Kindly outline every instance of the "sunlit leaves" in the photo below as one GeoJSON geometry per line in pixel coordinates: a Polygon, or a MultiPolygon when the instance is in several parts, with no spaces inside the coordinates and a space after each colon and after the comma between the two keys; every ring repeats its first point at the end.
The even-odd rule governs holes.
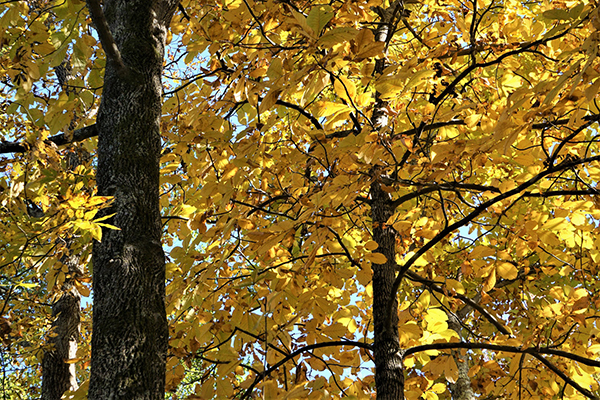
{"type": "MultiPolygon", "coordinates": [[[[387,264],[399,269],[410,261],[409,275],[399,287],[399,340],[402,348],[470,339],[526,348],[552,346],[596,356],[598,297],[596,292],[600,244],[598,237],[598,112],[598,11],[590,4],[579,2],[530,3],[511,1],[441,2],[405,2],[388,43],[376,40],[374,32],[381,24],[382,2],[305,3],[236,1],[201,3],[191,0],[173,19],[168,39],[162,128],[161,203],[168,265],[167,308],[172,328],[167,388],[189,398],[238,398],[256,381],[253,395],[271,398],[369,397],[374,389],[369,350],[337,346],[313,348],[282,362],[292,352],[333,341],[372,342],[373,271],[387,264]],[[379,181],[396,209],[382,227],[394,231],[395,241],[385,249],[374,242],[369,186],[379,181]],[[389,125],[375,128],[373,113],[381,104],[389,125]]],[[[23,298],[42,299],[36,290],[57,288],[67,273],[57,261],[64,249],[52,247],[69,232],[84,241],[101,240],[99,227],[111,225],[94,214],[110,200],[95,195],[89,166],[67,173],[61,151],[43,141],[50,135],[69,131],[94,119],[103,68],[95,38],[88,33],[82,2],[44,3],[55,8],[32,20],[26,2],[8,2],[0,23],[7,31],[1,39],[2,73],[11,84],[2,120],[8,139],[26,140],[34,155],[3,166],[0,195],[6,223],[2,254],[7,280],[23,298]],[[75,94],[50,87],[54,70],[69,54],[79,88],[75,94]],[[28,217],[26,199],[40,206],[46,216],[38,219],[28,217]]],[[[479,397],[526,398],[578,397],[532,356],[476,351],[429,351],[406,358],[405,398],[448,398],[448,383],[457,382],[459,363],[467,361],[470,382],[479,397]]],[[[595,370],[564,360],[547,357],[578,384],[596,391],[595,370]]],[[[11,317],[25,336],[40,337],[26,330],[28,307],[14,300],[11,317]]],[[[86,281],[75,284],[85,293],[86,281]]]]}

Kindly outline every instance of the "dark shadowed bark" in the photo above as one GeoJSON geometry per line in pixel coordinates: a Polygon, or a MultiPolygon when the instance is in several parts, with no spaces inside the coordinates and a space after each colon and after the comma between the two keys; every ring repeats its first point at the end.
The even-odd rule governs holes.
{"type": "Polygon", "coordinates": [[[119,230],[103,229],[102,243],[94,242],[93,259],[93,283],[94,295],[91,375],[88,398],[92,400],[123,399],[164,399],[165,372],[168,332],[164,302],[165,294],[165,263],[161,240],[161,228],[159,208],[159,178],[161,95],[161,78],[166,32],[177,1],[124,0],[105,0],[102,13],[98,0],[89,1],[88,5],[104,49],[108,49],[102,100],[96,124],[99,138],[97,180],[100,195],[114,196],[114,203],[102,213],[115,215],[107,221],[119,230]]]}
{"type": "Polygon", "coordinates": [[[375,379],[378,400],[397,400],[403,398],[404,380],[401,349],[399,345],[398,329],[397,302],[392,287],[396,276],[395,247],[396,234],[393,228],[385,223],[393,213],[390,196],[383,190],[378,182],[374,182],[371,186],[371,191],[373,230],[373,238],[379,245],[377,251],[385,255],[388,261],[384,264],[373,264],[373,301],[374,335],[373,349],[376,369],[375,379]],[[390,302],[392,306],[391,321],[388,313],[390,302]]]}

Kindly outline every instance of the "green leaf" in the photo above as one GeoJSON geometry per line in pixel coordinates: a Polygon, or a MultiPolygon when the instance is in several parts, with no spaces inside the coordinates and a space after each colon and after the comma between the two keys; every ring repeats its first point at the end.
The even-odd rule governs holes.
{"type": "Polygon", "coordinates": [[[311,9],[306,19],[308,26],[312,28],[316,35],[319,36],[322,30],[333,17],[332,7],[324,5],[326,6],[319,6],[311,8],[311,9]]]}
{"type": "Polygon", "coordinates": [[[549,10],[545,11],[542,15],[546,18],[550,19],[551,20],[569,20],[571,17],[568,11],[559,9],[552,9],[554,10],[549,10]]]}

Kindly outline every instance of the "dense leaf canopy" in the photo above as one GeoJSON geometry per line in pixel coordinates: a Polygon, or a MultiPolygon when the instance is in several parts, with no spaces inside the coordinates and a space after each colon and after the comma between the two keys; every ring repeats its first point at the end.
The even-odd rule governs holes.
{"type": "MultiPolygon", "coordinates": [[[[598,120],[600,14],[594,1],[434,0],[395,2],[236,0],[219,2],[183,0],[171,23],[165,60],[161,197],[167,267],[167,311],[171,327],[166,389],[173,398],[368,398],[374,395],[373,332],[373,268],[392,262],[398,274],[391,286],[398,296],[399,342],[403,352],[406,399],[450,398],[458,379],[467,379],[478,398],[534,399],[599,397],[599,325],[600,203],[596,187],[600,178],[598,120]],[[372,221],[373,184],[385,192],[394,213],[383,223],[372,221]],[[394,229],[393,260],[388,260],[372,233],[380,224],[394,229]]],[[[3,390],[18,398],[34,397],[39,383],[38,365],[50,324],[49,306],[69,271],[61,260],[69,252],[88,262],[92,239],[101,239],[102,221],[94,216],[111,199],[95,195],[93,125],[102,90],[105,57],[83,1],[76,0],[31,0],[0,2],[1,151],[0,172],[0,275],[3,390]],[[73,169],[68,167],[73,157],[89,160],[73,169]]],[[[77,364],[80,381],[87,379],[90,322],[84,322],[77,364]]],[[[93,265],[77,278],[77,288],[87,296],[93,265]]]]}

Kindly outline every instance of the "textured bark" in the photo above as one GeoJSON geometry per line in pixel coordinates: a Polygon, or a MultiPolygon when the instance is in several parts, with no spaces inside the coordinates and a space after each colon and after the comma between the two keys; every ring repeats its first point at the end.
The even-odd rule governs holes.
{"type": "MultiPolygon", "coordinates": [[[[396,294],[393,290],[393,284],[396,278],[395,246],[396,242],[396,232],[392,227],[387,225],[387,221],[393,214],[394,210],[390,195],[381,188],[379,177],[386,172],[377,167],[373,171],[374,181],[371,185],[370,192],[373,229],[373,238],[379,245],[377,251],[385,255],[388,261],[384,264],[373,264],[373,303],[374,337],[373,349],[375,362],[375,377],[377,400],[397,400],[404,399],[404,389],[403,352],[399,345],[397,308],[398,304],[396,294]]],[[[388,9],[375,8],[381,19],[379,26],[375,32],[375,40],[381,42],[388,42],[394,20],[398,17],[401,6],[399,2],[392,2],[388,9]]],[[[380,132],[384,132],[388,125],[387,104],[377,91],[375,98],[375,103],[371,119],[373,124],[380,132]]],[[[375,66],[375,75],[381,74],[385,68],[385,59],[377,59],[375,66]]]]}
{"type": "Polygon", "coordinates": [[[375,376],[377,400],[394,400],[403,399],[404,381],[402,358],[402,351],[399,344],[398,329],[397,300],[392,288],[396,275],[395,250],[396,233],[391,226],[386,225],[387,220],[393,213],[390,196],[383,190],[378,182],[374,182],[371,186],[371,201],[373,228],[373,238],[379,245],[377,251],[385,255],[387,259],[386,264],[373,264],[373,306],[374,328],[374,342],[373,347],[376,371],[375,376]],[[392,309],[388,310],[391,303],[392,309]]]}
{"type": "MultiPolygon", "coordinates": [[[[52,315],[54,319],[48,341],[49,347],[44,353],[42,364],[42,391],[41,400],[60,400],[65,391],[75,391],[78,387],[76,376],[76,364],[64,362],[76,358],[77,354],[81,315],[80,314],[81,296],[73,282],[84,274],[84,268],[78,255],[71,254],[62,256],[61,261],[68,269],[68,275],[61,286],[61,294],[52,306],[52,315]]],[[[73,148],[72,151],[66,152],[67,170],[74,171],[76,167],[91,160],[89,153],[81,148],[73,148]]],[[[72,239],[67,239],[64,244],[67,251],[71,252],[72,239]]]]}
{"type": "Polygon", "coordinates": [[[109,400],[164,399],[165,372],[168,332],[165,309],[165,261],[161,241],[161,227],[159,207],[159,178],[161,95],[161,77],[166,31],[177,1],[104,0],[104,16],[128,74],[123,74],[123,68],[111,59],[107,61],[102,100],[96,123],[99,138],[97,180],[99,194],[114,196],[113,205],[102,214],[116,214],[107,221],[120,230],[103,229],[102,243],[95,242],[93,252],[93,284],[94,296],[91,376],[88,397],[91,400],[109,400]]]}
{"type": "MultiPolygon", "coordinates": [[[[449,385],[453,400],[472,400],[476,399],[474,392],[471,385],[471,381],[468,375],[469,367],[469,355],[465,349],[462,354],[460,350],[452,350],[451,353],[454,360],[457,366],[458,372],[458,379],[449,385]]],[[[462,341],[462,328],[459,320],[460,314],[456,315],[448,314],[448,327],[456,332],[457,332],[462,341]]]]}
{"type": "Polygon", "coordinates": [[[79,256],[70,256],[61,260],[68,266],[71,277],[67,278],[62,286],[62,293],[52,306],[52,315],[54,319],[48,340],[49,348],[44,354],[42,362],[42,391],[41,400],[60,400],[65,391],[77,389],[75,363],[70,364],[65,361],[76,357],[77,348],[80,326],[80,308],[81,296],[73,285],[73,279],[80,273],[79,256]]]}

